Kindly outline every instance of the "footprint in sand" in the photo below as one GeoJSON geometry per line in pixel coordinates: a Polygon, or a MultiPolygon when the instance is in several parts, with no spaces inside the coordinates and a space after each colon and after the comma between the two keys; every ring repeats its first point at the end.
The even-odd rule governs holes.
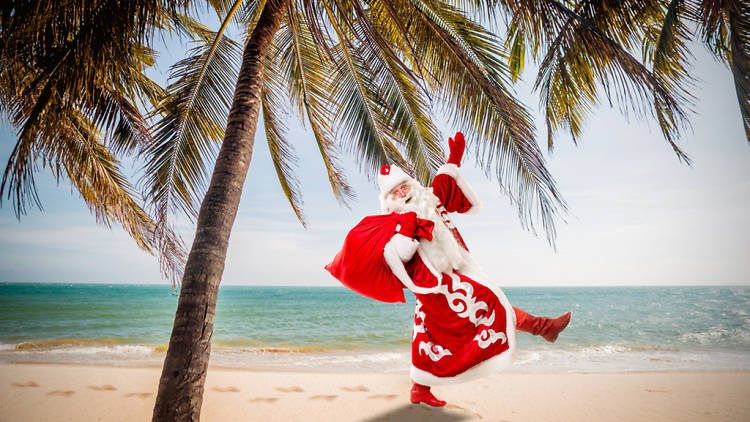
{"type": "Polygon", "coordinates": [[[311,400],[322,400],[331,401],[337,398],[339,396],[335,395],[315,395],[308,398],[311,400]]]}
{"type": "Polygon", "coordinates": [[[68,390],[56,390],[46,393],[47,396],[56,396],[69,397],[76,393],[74,392],[76,391],[68,390]]]}
{"type": "Polygon", "coordinates": [[[273,387],[278,391],[287,393],[294,392],[305,392],[303,391],[305,390],[298,386],[294,386],[290,387],[273,387]]]}
{"type": "Polygon", "coordinates": [[[132,392],[122,395],[125,397],[136,397],[141,399],[145,399],[149,398],[152,394],[153,393],[144,392],[138,393],[140,392],[132,392]]]}
{"type": "Polygon", "coordinates": [[[670,392],[670,390],[665,389],[647,388],[646,387],[645,391],[648,392],[666,393],[670,392]]]}
{"type": "Polygon", "coordinates": [[[98,386],[94,385],[95,386],[87,386],[87,388],[92,390],[99,391],[113,391],[117,390],[117,388],[111,385],[102,385],[98,386]]]}
{"type": "Polygon", "coordinates": [[[392,400],[396,398],[398,396],[395,394],[376,394],[366,397],[369,399],[377,399],[392,400]]]}
{"type": "Polygon", "coordinates": [[[240,392],[240,389],[234,386],[230,386],[226,387],[215,387],[211,388],[215,391],[220,392],[240,392]]]}
{"type": "Polygon", "coordinates": [[[11,386],[24,388],[29,387],[40,387],[38,386],[40,385],[33,381],[27,381],[29,382],[21,383],[15,382],[10,385],[13,385],[11,386]]]}
{"type": "Polygon", "coordinates": [[[340,388],[340,389],[348,392],[369,392],[370,390],[366,387],[362,385],[357,385],[359,386],[347,387],[349,386],[341,387],[340,388]]]}
{"type": "Polygon", "coordinates": [[[257,398],[251,398],[247,401],[252,402],[272,403],[273,403],[279,400],[279,398],[272,397],[268,398],[259,397],[257,398]]]}
{"type": "Polygon", "coordinates": [[[447,404],[445,407],[449,409],[454,409],[463,411],[469,413],[473,414],[475,416],[479,419],[483,419],[482,415],[465,408],[458,405],[452,404],[447,404]]]}

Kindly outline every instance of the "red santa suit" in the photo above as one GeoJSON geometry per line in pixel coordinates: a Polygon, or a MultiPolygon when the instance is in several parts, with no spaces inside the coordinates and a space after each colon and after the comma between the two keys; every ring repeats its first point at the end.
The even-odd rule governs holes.
{"type": "Polygon", "coordinates": [[[421,195],[434,194],[434,203],[422,204],[419,217],[434,222],[432,237],[411,234],[408,228],[394,235],[384,248],[383,255],[386,263],[403,285],[413,291],[417,299],[413,331],[411,377],[417,384],[434,385],[449,382],[461,382],[502,369],[511,364],[515,341],[515,314],[503,292],[484,275],[469,253],[465,243],[448,215],[453,212],[475,214],[481,209],[481,202],[454,164],[447,164],[440,168],[430,188],[421,195]]]}
{"type": "Polygon", "coordinates": [[[449,218],[449,212],[472,214],[482,209],[480,201],[454,164],[446,164],[440,168],[430,188],[423,187],[396,167],[385,166],[378,180],[385,194],[398,183],[411,183],[412,191],[405,205],[395,213],[389,208],[384,196],[380,196],[385,215],[365,217],[348,235],[340,252],[326,268],[345,285],[366,296],[388,302],[404,301],[402,287],[408,288],[417,296],[413,331],[411,377],[417,384],[434,385],[449,382],[461,382],[505,368],[510,364],[515,346],[515,317],[513,309],[502,291],[488,280],[471,257],[460,234],[449,218]]]}
{"type": "Polygon", "coordinates": [[[465,147],[464,136],[460,133],[449,139],[450,155],[447,164],[441,167],[429,188],[424,187],[396,166],[383,166],[377,180],[381,190],[380,200],[384,215],[366,217],[349,232],[340,251],[326,269],[345,285],[366,296],[386,302],[404,302],[403,287],[410,289],[417,296],[412,341],[411,377],[414,382],[410,392],[411,403],[422,403],[432,406],[443,406],[447,402],[437,399],[431,392],[429,386],[449,382],[461,382],[502,369],[511,364],[517,330],[540,336],[553,343],[570,322],[571,312],[554,319],[534,316],[511,306],[502,291],[488,279],[470,255],[465,243],[448,215],[453,212],[473,214],[481,210],[481,202],[458,170],[465,147]]]}

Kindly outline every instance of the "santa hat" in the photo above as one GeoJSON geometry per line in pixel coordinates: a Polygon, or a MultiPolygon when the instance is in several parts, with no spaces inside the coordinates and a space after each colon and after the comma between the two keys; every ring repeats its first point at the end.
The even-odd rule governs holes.
{"type": "Polygon", "coordinates": [[[381,196],[385,196],[389,192],[395,187],[404,182],[413,179],[409,175],[397,166],[383,165],[378,176],[378,183],[381,192],[381,196]]]}

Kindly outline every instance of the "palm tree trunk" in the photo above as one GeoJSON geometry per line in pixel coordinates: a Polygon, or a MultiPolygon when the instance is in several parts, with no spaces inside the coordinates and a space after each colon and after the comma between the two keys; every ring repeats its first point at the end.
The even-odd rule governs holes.
{"type": "Polygon", "coordinates": [[[198,421],[200,416],[204,386],[209,359],[218,289],[223,272],[230,233],[237,211],[243,186],[251,159],[260,107],[266,55],[286,10],[287,0],[268,0],[266,5],[246,46],[224,137],[207,193],[200,207],[195,236],[185,269],[172,333],[164,364],[153,414],[153,421],[198,421]]]}

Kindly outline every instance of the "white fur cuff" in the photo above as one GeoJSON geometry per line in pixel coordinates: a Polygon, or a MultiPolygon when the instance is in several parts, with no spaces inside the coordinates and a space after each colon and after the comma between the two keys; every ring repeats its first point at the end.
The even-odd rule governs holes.
{"type": "Polygon", "coordinates": [[[468,215],[476,215],[482,210],[482,203],[478,196],[471,187],[469,183],[463,176],[455,164],[445,164],[439,168],[437,174],[445,174],[453,178],[465,197],[467,198],[472,205],[472,207],[463,214],[468,215]]]}
{"type": "Polygon", "coordinates": [[[404,262],[410,261],[417,249],[420,243],[414,239],[408,237],[397,232],[390,241],[392,244],[399,258],[404,262]]]}

